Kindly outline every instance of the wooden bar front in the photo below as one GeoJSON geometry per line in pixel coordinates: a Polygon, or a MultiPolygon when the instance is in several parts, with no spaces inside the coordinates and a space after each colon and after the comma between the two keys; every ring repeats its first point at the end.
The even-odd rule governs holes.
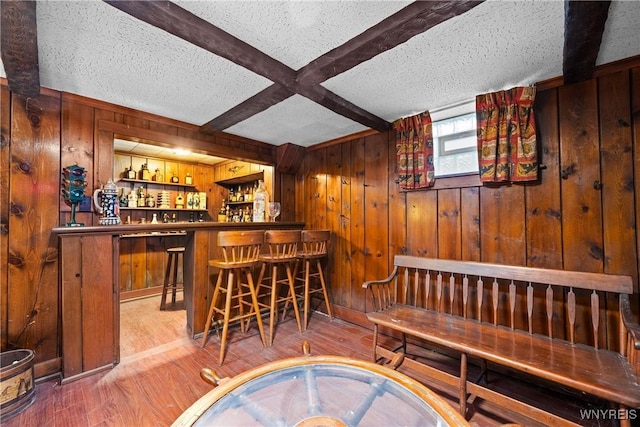
{"type": "Polygon", "coordinates": [[[62,371],[63,381],[74,380],[103,369],[111,368],[119,362],[119,257],[120,239],[135,234],[157,236],[179,233],[183,235],[185,249],[183,274],[186,315],[186,334],[193,339],[202,335],[212,289],[211,272],[207,261],[219,255],[216,243],[217,232],[225,230],[303,229],[304,223],[294,222],[234,223],[198,222],[192,223],[145,224],[111,226],[57,227],[52,230],[59,238],[60,257],[62,329],[62,371]]]}

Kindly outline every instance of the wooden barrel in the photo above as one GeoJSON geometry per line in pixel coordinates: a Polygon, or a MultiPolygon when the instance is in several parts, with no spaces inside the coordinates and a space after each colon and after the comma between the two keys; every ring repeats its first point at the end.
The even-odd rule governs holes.
{"type": "Polygon", "coordinates": [[[0,418],[6,420],[22,411],[34,401],[35,394],[33,364],[34,354],[33,350],[21,349],[0,353],[1,360],[0,377],[0,418]]]}

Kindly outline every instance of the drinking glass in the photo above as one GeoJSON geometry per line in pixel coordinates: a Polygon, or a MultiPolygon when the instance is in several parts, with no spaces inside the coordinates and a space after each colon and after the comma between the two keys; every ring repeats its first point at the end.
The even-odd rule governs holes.
{"type": "Polygon", "coordinates": [[[277,216],[280,214],[281,210],[281,206],[280,202],[269,202],[268,208],[268,212],[271,220],[273,222],[275,222],[277,216]]]}

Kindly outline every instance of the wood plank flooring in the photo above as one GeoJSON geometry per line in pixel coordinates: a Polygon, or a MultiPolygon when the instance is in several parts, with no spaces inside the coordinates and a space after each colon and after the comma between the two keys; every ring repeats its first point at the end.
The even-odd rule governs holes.
{"type": "MultiPolygon", "coordinates": [[[[20,414],[9,420],[2,420],[2,425],[8,427],[47,426],[168,426],[187,408],[212,388],[198,377],[201,367],[211,367],[222,377],[231,377],[252,368],[278,359],[300,356],[302,343],[306,340],[311,344],[312,354],[331,354],[369,360],[372,335],[371,330],[336,319],[331,321],[322,313],[313,313],[307,332],[299,333],[294,320],[290,318],[278,324],[273,347],[263,348],[254,325],[247,334],[242,334],[238,328],[231,329],[224,366],[218,366],[219,339],[213,334],[204,349],[197,342],[187,337],[185,330],[185,312],[177,308],[159,312],[159,296],[121,303],[121,363],[113,369],[64,385],[52,381],[36,385],[36,401],[20,414]]],[[[579,410],[589,404],[582,400],[573,399],[542,388],[527,386],[519,381],[504,376],[492,375],[492,382],[534,401],[544,408],[554,408],[580,423],[579,410]]],[[[535,425],[526,419],[480,400],[470,400],[468,420],[472,426],[495,426],[513,422],[528,426],[535,425]]],[[[420,378],[400,367],[400,371],[415,377],[445,398],[457,410],[457,391],[434,384],[427,378],[420,378]]],[[[427,352],[426,356],[434,359],[435,363],[455,365],[448,358],[427,352]]],[[[594,423],[588,424],[583,425],[612,425],[594,423]]]]}

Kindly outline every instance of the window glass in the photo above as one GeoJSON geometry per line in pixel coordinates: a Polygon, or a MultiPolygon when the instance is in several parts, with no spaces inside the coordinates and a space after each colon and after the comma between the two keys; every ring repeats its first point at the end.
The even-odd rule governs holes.
{"type": "Polygon", "coordinates": [[[476,114],[474,112],[433,122],[434,154],[434,164],[436,177],[440,177],[458,175],[478,173],[477,139],[476,134],[476,114]]]}

